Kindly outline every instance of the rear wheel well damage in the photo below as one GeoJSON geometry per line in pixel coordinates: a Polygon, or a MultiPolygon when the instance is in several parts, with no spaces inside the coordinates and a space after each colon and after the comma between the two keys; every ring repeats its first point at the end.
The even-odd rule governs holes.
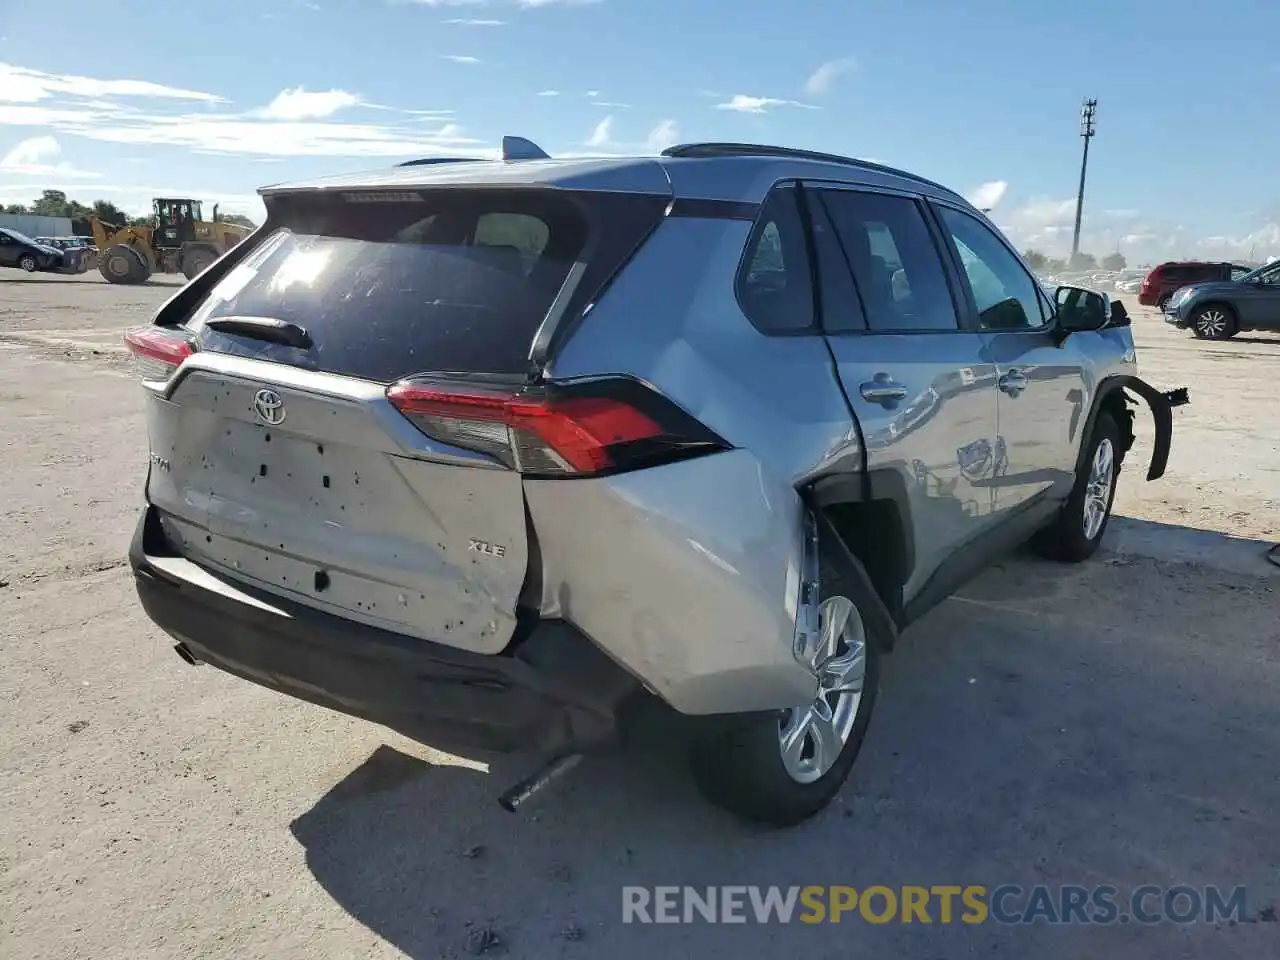
{"type": "Polygon", "coordinates": [[[884,638],[884,649],[891,650],[896,640],[902,609],[902,590],[909,568],[910,542],[907,538],[907,528],[897,502],[891,499],[855,500],[831,500],[819,484],[801,492],[817,521],[821,562],[839,564],[842,585],[865,619],[879,628],[868,630],[870,636],[884,638]]]}

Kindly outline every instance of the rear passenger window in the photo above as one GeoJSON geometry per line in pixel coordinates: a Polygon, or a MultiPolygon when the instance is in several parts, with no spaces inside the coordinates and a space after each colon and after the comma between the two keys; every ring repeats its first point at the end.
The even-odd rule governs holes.
{"type": "MultiPolygon", "coordinates": [[[[819,191],[822,203],[834,227],[845,259],[855,281],[868,328],[873,331],[955,330],[959,324],[938,250],[918,205],[908,198],[880,194],[838,190],[819,191]]],[[[829,332],[840,332],[841,326],[828,323],[829,332]]]]}
{"type": "Polygon", "coordinates": [[[979,220],[953,208],[941,206],[937,210],[955,246],[975,302],[981,327],[991,330],[1012,330],[1038,328],[1044,323],[1039,285],[999,238],[979,220]]]}
{"type": "Polygon", "coordinates": [[[803,223],[795,187],[788,185],[774,190],[766,200],[751,236],[737,281],[737,295],[742,309],[752,324],[765,333],[791,332],[811,329],[814,322],[814,300],[811,271],[803,223]]]}

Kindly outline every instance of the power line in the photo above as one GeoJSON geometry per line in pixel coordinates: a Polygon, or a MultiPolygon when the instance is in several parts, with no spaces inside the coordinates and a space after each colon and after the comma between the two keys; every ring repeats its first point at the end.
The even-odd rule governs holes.
{"type": "Polygon", "coordinates": [[[1090,140],[1097,134],[1095,121],[1097,104],[1097,99],[1087,99],[1082,103],[1080,118],[1080,135],[1083,140],[1083,151],[1075,220],[1072,250],[1072,260],[1078,256],[1082,218],[1082,211],[1090,140]]]}

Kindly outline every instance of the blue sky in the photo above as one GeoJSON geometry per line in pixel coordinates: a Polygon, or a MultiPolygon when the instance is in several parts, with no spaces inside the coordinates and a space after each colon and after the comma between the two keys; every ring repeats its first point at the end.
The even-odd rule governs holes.
{"type": "Polygon", "coordinates": [[[1134,262],[1174,255],[1260,257],[1280,253],[1280,127],[1271,108],[1280,79],[1280,5],[1260,0],[1227,0],[1211,8],[1186,0],[1085,1],[1040,6],[1008,0],[904,0],[896,4],[800,0],[794,5],[696,0],[229,0],[205,5],[121,1],[78,5],[71,25],[40,4],[0,3],[0,202],[25,202],[48,185],[85,200],[102,196],[140,211],[154,193],[183,193],[255,214],[257,186],[312,174],[376,167],[417,155],[490,152],[505,132],[530,136],[555,155],[649,151],[677,140],[756,140],[844,153],[906,167],[994,204],[994,217],[1019,244],[1060,253],[1069,246],[1079,160],[1078,111],[1083,96],[1098,98],[1098,133],[1091,150],[1084,247],[1101,254],[1120,247],[1134,262]]]}

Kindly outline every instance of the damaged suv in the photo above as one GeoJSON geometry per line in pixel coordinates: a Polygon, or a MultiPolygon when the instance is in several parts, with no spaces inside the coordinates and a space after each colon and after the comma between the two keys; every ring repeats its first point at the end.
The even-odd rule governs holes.
{"type": "Polygon", "coordinates": [[[527,140],[507,138],[502,160],[415,162],[387,171],[264,188],[267,222],[126,335],[144,388],[151,451],[144,506],[130,552],[140,602],[185,658],[450,749],[542,750],[554,770],[613,737],[633,704],[656,699],[688,718],[695,776],[710,799],[751,820],[792,825],[822,810],[845,781],[869,726],[882,660],[905,628],[1000,553],[1030,538],[1048,556],[1079,562],[1098,549],[1133,432],[1135,394],[1154,412],[1156,446],[1148,480],[1163,473],[1171,435],[1171,399],[1139,381],[1125,311],[1102,295],[1070,287],[1048,296],[994,225],[955,192],[906,172],[840,157],[759,145],[694,143],[647,158],[554,161],[527,140]]]}

